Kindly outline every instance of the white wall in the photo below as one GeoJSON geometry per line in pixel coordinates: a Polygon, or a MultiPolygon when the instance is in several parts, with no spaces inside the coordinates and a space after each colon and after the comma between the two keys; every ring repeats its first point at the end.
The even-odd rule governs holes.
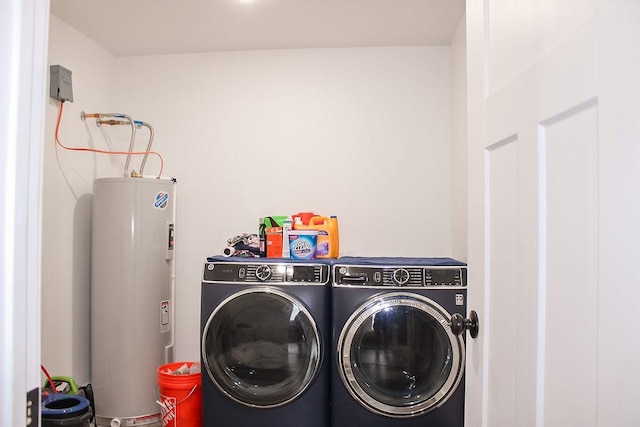
{"type": "MultiPolygon", "coordinates": [[[[46,117],[43,174],[42,278],[42,363],[52,375],[71,375],[82,385],[90,380],[90,237],[92,180],[99,176],[110,176],[113,172],[110,159],[102,155],[68,151],[56,146],[54,135],[59,106],[59,101],[49,98],[45,111],[46,117]]],[[[55,17],[51,15],[49,42],[49,64],[58,64],[72,71],[74,101],[65,103],[59,133],[60,143],[70,147],[92,147],[105,148],[103,140],[93,121],[80,121],[81,110],[108,110],[113,104],[113,83],[116,67],[115,57],[55,17]]]]}
{"type": "Polygon", "coordinates": [[[452,110],[452,215],[452,257],[463,261],[467,261],[467,171],[468,167],[467,156],[467,89],[466,38],[466,20],[464,15],[458,26],[451,44],[451,70],[452,110]]]}
{"type": "Polygon", "coordinates": [[[342,255],[449,255],[451,251],[451,121],[449,48],[410,48],[332,49],[237,52],[120,59],[118,68],[122,107],[135,116],[156,126],[156,149],[166,156],[165,173],[178,178],[177,265],[176,317],[177,327],[176,357],[190,359],[198,356],[199,315],[198,308],[202,262],[208,255],[219,254],[229,237],[244,232],[256,232],[259,216],[294,213],[304,210],[339,216],[342,255]]]}
{"type": "MultiPolygon", "coordinates": [[[[74,72],[74,104],[77,112],[65,114],[62,129],[80,145],[88,143],[120,150],[128,147],[128,135],[120,129],[101,128],[79,121],[79,110],[121,112],[153,124],[155,131],[154,149],[164,155],[164,174],[178,179],[176,239],[176,359],[198,360],[201,265],[207,256],[220,253],[229,237],[244,232],[257,232],[257,217],[309,210],[340,217],[341,255],[420,256],[453,256],[451,59],[449,47],[372,48],[257,51],[123,58],[116,59],[56,19],[52,20],[51,63],[59,62],[74,72]],[[86,43],[85,55],[76,55],[73,49],[86,43]]],[[[71,298],[74,279],[88,282],[88,254],[75,252],[70,242],[88,248],[88,207],[77,194],[88,194],[93,177],[120,174],[124,159],[107,160],[88,154],[65,153],[74,187],[65,182],[50,149],[44,175],[55,175],[45,192],[45,225],[45,257],[57,277],[48,283],[59,288],[58,298],[71,298]],[[72,221],[74,213],[83,217],[79,224],[72,221]],[[63,249],[51,239],[67,241],[63,249]],[[62,206],[52,206],[54,196],[62,206]]],[[[46,350],[53,348],[52,327],[43,331],[43,361],[47,363],[46,350]]],[[[156,174],[160,168],[157,159],[150,157],[144,174],[156,174]]],[[[75,322],[85,323],[89,316],[85,306],[76,308],[75,322]]],[[[68,346],[59,346],[60,359],[74,359],[68,346]]],[[[146,134],[140,131],[137,148],[143,149],[146,134]]],[[[43,308],[44,318],[55,307],[43,308]]],[[[139,159],[133,159],[132,168],[138,169],[139,159]]],[[[66,324],[66,333],[75,325],[66,324]]]]}

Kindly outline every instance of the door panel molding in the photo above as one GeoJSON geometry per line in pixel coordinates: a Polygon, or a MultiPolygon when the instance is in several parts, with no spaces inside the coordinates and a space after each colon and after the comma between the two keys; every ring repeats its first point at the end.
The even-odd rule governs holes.
{"type": "Polygon", "coordinates": [[[559,425],[568,421],[575,425],[588,426],[596,425],[598,290],[598,167],[597,163],[598,141],[598,116],[597,99],[593,99],[577,105],[547,120],[538,127],[539,169],[539,266],[538,303],[537,398],[536,409],[537,425],[559,425]]]}

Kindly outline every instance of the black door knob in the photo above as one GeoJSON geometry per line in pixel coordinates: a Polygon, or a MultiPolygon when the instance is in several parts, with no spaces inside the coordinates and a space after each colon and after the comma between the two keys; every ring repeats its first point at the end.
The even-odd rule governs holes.
{"type": "Polygon", "coordinates": [[[450,327],[452,332],[456,335],[462,334],[465,330],[469,331],[471,338],[476,338],[478,334],[479,330],[479,321],[477,313],[473,309],[469,314],[469,318],[465,319],[461,314],[456,313],[452,315],[450,327]]]}

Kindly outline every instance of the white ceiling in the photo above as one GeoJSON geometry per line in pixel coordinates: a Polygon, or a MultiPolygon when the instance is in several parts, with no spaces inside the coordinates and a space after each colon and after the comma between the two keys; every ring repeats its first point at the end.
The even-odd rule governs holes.
{"type": "Polygon", "coordinates": [[[465,0],[251,0],[130,0],[51,0],[51,12],[64,21],[117,56],[129,56],[240,50],[301,48],[394,46],[448,45],[463,14],[465,0]]]}

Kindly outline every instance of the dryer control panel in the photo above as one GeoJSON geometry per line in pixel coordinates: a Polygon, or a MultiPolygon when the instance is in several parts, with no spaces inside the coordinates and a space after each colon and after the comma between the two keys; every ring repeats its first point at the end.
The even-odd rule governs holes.
{"type": "Polygon", "coordinates": [[[327,284],[329,280],[329,266],[321,264],[311,264],[263,263],[209,262],[204,265],[203,281],[211,283],[257,283],[282,284],[327,284]]]}
{"type": "Polygon", "coordinates": [[[467,272],[466,267],[416,266],[369,266],[347,265],[334,265],[334,286],[401,287],[416,287],[420,288],[427,287],[467,287],[467,272]]]}

